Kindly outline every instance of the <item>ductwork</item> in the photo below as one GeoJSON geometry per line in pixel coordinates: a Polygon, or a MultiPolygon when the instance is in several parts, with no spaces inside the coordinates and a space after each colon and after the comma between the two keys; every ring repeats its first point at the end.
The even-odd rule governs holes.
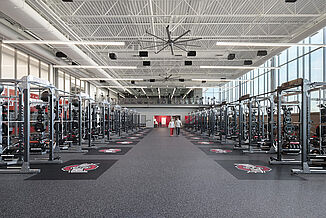
{"type": "MultiPolygon", "coordinates": [[[[39,14],[23,0],[8,0],[4,1],[1,1],[1,6],[0,8],[1,12],[5,14],[18,23],[27,29],[31,31],[36,35],[44,40],[55,40],[66,41],[70,40],[66,37],[58,30],[39,14]]],[[[67,45],[63,46],[61,44],[59,50],[65,53],[68,57],[82,65],[95,65],[99,65],[89,57],[80,49],[74,45],[67,45]]],[[[107,72],[101,69],[94,69],[88,71],[90,72],[98,77],[103,77],[112,78],[107,72]]],[[[116,85],[121,86],[121,84],[116,81],[113,81],[116,85]]]]}

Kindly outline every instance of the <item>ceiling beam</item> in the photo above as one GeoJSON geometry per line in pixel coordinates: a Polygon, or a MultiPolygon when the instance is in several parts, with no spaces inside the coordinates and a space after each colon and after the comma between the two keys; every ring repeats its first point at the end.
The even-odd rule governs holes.
{"type": "MultiPolygon", "coordinates": [[[[231,22],[208,22],[194,23],[192,22],[182,23],[182,25],[233,25],[302,25],[307,23],[308,22],[296,21],[298,22],[292,21],[284,21],[280,22],[231,22]]],[[[152,25],[152,23],[152,22],[139,23],[133,24],[135,23],[79,23],[75,22],[77,23],[69,23],[68,25],[72,27],[76,27],[99,26],[148,26],[152,25]]],[[[159,26],[166,26],[170,24],[170,23],[163,23],[154,22],[153,24],[159,26]]],[[[171,23],[173,25],[178,24],[176,23],[171,23]]]]}
{"type": "Polygon", "coordinates": [[[61,15],[60,18],[70,18],[68,19],[74,18],[78,19],[103,18],[153,18],[151,17],[158,18],[163,18],[167,17],[180,18],[186,17],[187,18],[237,18],[259,18],[257,17],[266,18],[290,18],[294,17],[298,18],[302,17],[303,18],[313,18],[318,17],[324,15],[322,14],[209,14],[187,15],[171,15],[163,14],[165,15],[160,14],[152,15],[131,15],[127,14],[123,15],[113,15],[109,14],[111,15],[72,15],[74,16],[68,15],[61,15]]]}
{"type": "MultiPolygon", "coordinates": [[[[227,39],[232,38],[234,38],[238,40],[240,38],[289,38],[292,36],[290,35],[274,35],[270,34],[262,35],[198,35],[196,34],[191,37],[195,37],[202,38],[201,40],[217,40],[223,38],[227,39]]],[[[153,38],[149,36],[129,35],[131,36],[84,36],[80,37],[83,39],[108,40],[114,41],[112,40],[119,40],[128,41],[130,40],[137,41],[141,38],[143,40],[149,40],[153,38]]],[[[179,37],[177,36],[170,36],[173,38],[179,37]]],[[[187,39],[187,37],[184,38],[187,39]]]]}

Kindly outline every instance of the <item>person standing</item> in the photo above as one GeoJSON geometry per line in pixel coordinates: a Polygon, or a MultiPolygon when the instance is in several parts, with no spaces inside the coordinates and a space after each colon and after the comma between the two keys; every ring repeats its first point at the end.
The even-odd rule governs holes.
{"type": "Polygon", "coordinates": [[[180,129],[182,125],[182,124],[181,120],[177,117],[176,122],[175,120],[176,133],[178,137],[180,133],[180,129]]]}
{"type": "Polygon", "coordinates": [[[173,132],[175,127],[175,124],[173,118],[172,118],[169,123],[168,126],[169,129],[170,127],[170,136],[173,136],[173,132]]]}

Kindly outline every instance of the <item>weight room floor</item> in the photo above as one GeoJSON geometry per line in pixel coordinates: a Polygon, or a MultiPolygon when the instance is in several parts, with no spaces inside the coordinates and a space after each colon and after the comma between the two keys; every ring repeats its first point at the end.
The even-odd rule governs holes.
{"type": "Polygon", "coordinates": [[[299,176],[294,180],[238,180],[214,160],[267,160],[268,155],[206,155],[198,146],[193,144],[183,136],[175,137],[168,137],[168,129],[154,129],[126,154],[121,156],[101,155],[61,154],[63,160],[78,159],[117,159],[116,163],[96,180],[24,180],[31,175],[0,175],[0,194],[1,198],[0,217],[312,217],[325,216],[326,210],[324,206],[326,202],[326,181],[324,175],[299,176]]]}

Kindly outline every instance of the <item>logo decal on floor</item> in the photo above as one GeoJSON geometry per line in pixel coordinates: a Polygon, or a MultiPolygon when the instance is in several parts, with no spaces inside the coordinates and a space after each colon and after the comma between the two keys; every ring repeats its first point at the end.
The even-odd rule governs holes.
{"type": "Polygon", "coordinates": [[[140,137],[126,137],[129,139],[138,139],[140,137]]]}
{"type": "Polygon", "coordinates": [[[97,169],[99,167],[98,164],[90,163],[85,163],[81,164],[77,164],[63,167],[62,170],[69,173],[88,173],[88,171],[91,171],[97,169]]]}
{"type": "Polygon", "coordinates": [[[121,149],[102,149],[100,150],[99,151],[99,152],[106,153],[116,153],[121,152],[121,149]]]}
{"type": "Polygon", "coordinates": [[[234,164],[235,167],[240,170],[245,171],[248,173],[263,174],[267,172],[270,172],[272,169],[268,167],[264,166],[248,164],[234,164]]]}
{"type": "Polygon", "coordinates": [[[119,144],[132,144],[134,142],[127,141],[124,141],[120,142],[116,142],[119,144]]]}
{"type": "Polygon", "coordinates": [[[198,140],[202,139],[198,137],[193,137],[191,139],[198,140]]]}
{"type": "Polygon", "coordinates": [[[211,152],[218,153],[223,153],[223,154],[227,153],[231,153],[233,151],[229,150],[217,149],[210,149],[211,152]]]}
{"type": "Polygon", "coordinates": [[[212,144],[213,144],[213,142],[201,141],[203,142],[199,142],[197,143],[205,145],[212,144]]]}

